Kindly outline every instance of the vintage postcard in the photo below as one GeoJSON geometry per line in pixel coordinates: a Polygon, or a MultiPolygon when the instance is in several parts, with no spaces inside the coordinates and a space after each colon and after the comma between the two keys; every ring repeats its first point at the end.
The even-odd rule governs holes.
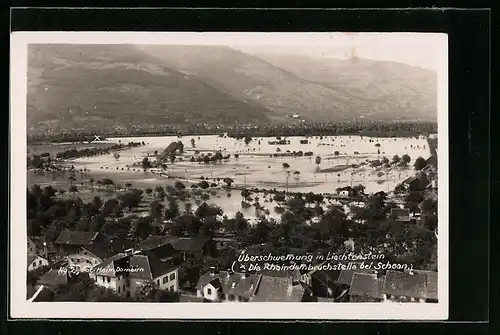
{"type": "Polygon", "coordinates": [[[418,33],[241,33],[21,32],[11,34],[10,298],[11,318],[168,319],[225,319],[440,320],[448,318],[448,64],[447,35],[418,33]]]}

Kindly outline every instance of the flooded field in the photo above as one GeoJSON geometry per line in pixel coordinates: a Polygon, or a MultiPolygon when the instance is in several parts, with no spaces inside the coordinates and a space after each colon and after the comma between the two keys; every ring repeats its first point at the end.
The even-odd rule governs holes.
{"type": "MultiPolygon", "coordinates": [[[[185,184],[199,182],[201,177],[210,178],[221,178],[230,177],[235,181],[234,186],[283,190],[287,188],[292,192],[334,193],[336,188],[351,185],[362,184],[366,187],[365,192],[390,191],[403,180],[414,173],[412,166],[415,159],[419,157],[427,158],[430,154],[426,139],[388,138],[373,138],[354,136],[325,137],[321,139],[315,137],[307,138],[308,143],[304,145],[305,137],[287,137],[291,144],[283,145],[268,144],[276,138],[254,138],[247,146],[244,141],[216,136],[180,137],[149,137],[111,138],[104,143],[96,143],[88,146],[108,146],[116,143],[145,142],[145,146],[119,151],[120,157],[116,159],[113,154],[74,159],[67,162],[78,170],[87,169],[85,173],[76,173],[71,183],[79,188],[78,196],[91,199],[95,194],[106,200],[106,193],[91,190],[88,185],[90,177],[96,181],[106,177],[111,178],[122,190],[127,183],[137,188],[150,188],[171,185],[178,179],[184,180],[185,184]],[[171,143],[179,140],[184,143],[184,154],[176,157],[175,163],[167,162],[167,170],[152,169],[145,171],[139,166],[133,166],[134,162],[138,164],[148,155],[151,161],[155,161],[154,152],[160,153],[171,143]],[[407,154],[412,158],[409,167],[374,168],[362,163],[368,160],[387,157],[390,161],[395,154],[401,156],[407,154]],[[232,154],[228,161],[207,164],[189,161],[191,157],[216,151],[221,150],[223,155],[232,154]],[[291,151],[313,152],[313,156],[289,157],[272,157],[276,152],[285,153],[291,151]],[[316,156],[321,156],[321,163],[317,165],[316,156]],[[190,142],[194,138],[195,148],[190,142]],[[283,167],[284,162],[288,164],[288,168],[283,167]],[[353,168],[353,164],[359,165],[353,168]]],[[[249,219],[256,216],[254,206],[242,210],[240,190],[228,191],[220,188],[213,191],[206,203],[219,205],[229,217],[241,210],[249,219]]],[[[69,187],[68,175],[48,173],[44,175],[35,175],[29,171],[28,176],[28,185],[38,184],[45,185],[50,184],[59,189],[69,187]]],[[[260,204],[269,211],[268,217],[280,217],[273,211],[276,204],[268,201],[261,195],[255,194],[261,198],[260,204]]],[[[75,147],[80,150],[83,146],[53,145],[61,151],[75,147]]],[[[193,198],[188,201],[194,210],[201,201],[193,198]]],[[[113,192],[109,192],[109,196],[113,196],[113,192]]]]}
{"type": "MultiPolygon", "coordinates": [[[[94,179],[109,177],[120,183],[134,182],[138,187],[166,183],[166,177],[158,175],[154,169],[145,172],[139,167],[130,167],[135,163],[140,163],[143,157],[148,155],[152,156],[155,151],[162,152],[171,142],[181,140],[184,144],[184,154],[178,157],[173,164],[169,162],[166,172],[169,176],[196,181],[202,176],[216,178],[231,177],[237,185],[251,187],[285,189],[288,185],[290,190],[304,192],[332,193],[339,187],[362,183],[368,192],[387,191],[406,178],[414,173],[411,166],[415,159],[419,157],[427,158],[430,154],[426,139],[390,138],[373,138],[354,136],[345,136],[317,138],[308,138],[308,144],[300,144],[304,137],[288,137],[289,145],[273,145],[268,143],[276,138],[255,138],[247,145],[241,140],[216,136],[193,137],[195,141],[195,148],[191,148],[191,137],[173,137],[150,137],[110,138],[105,144],[123,143],[145,141],[145,146],[120,151],[119,159],[114,158],[112,154],[76,159],[69,162],[79,169],[88,168],[94,179]],[[407,154],[411,157],[410,168],[394,168],[390,169],[372,168],[367,165],[352,169],[352,164],[361,164],[367,160],[385,157],[391,160],[394,155],[401,155],[407,154]],[[206,164],[188,161],[195,154],[195,150],[204,153],[221,150],[224,155],[231,154],[230,160],[226,162],[206,164]],[[295,151],[312,152],[313,156],[291,157],[271,157],[278,152],[295,151]],[[316,155],[321,157],[320,165],[315,164],[316,155]],[[285,169],[282,163],[287,163],[290,167],[285,169]]],[[[59,147],[67,149],[72,145],[55,145],[59,147]]],[[[41,182],[35,178],[30,178],[30,183],[41,182]]],[[[58,182],[57,178],[46,182],[58,182]]],[[[68,182],[59,179],[59,183],[68,182]]],[[[38,179],[48,178],[44,176],[38,179]]]]}

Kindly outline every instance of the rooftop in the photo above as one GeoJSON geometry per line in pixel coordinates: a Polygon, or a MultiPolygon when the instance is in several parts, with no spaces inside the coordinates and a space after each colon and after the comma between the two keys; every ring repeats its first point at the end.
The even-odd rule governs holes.
{"type": "Polygon", "coordinates": [[[413,298],[426,298],[427,292],[427,277],[425,274],[417,273],[401,272],[397,271],[387,270],[383,293],[391,295],[402,296],[413,298]]]}
{"type": "Polygon", "coordinates": [[[54,244],[73,245],[80,246],[84,246],[92,244],[100,234],[97,232],[87,232],[75,231],[63,230],[59,235],[54,244]]]}

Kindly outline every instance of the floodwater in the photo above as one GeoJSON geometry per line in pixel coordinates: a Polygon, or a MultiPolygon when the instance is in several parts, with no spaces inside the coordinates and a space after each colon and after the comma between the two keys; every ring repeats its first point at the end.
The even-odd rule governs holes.
{"type": "MultiPolygon", "coordinates": [[[[109,138],[106,142],[110,145],[115,143],[146,142],[145,146],[119,151],[120,156],[117,160],[113,154],[75,159],[67,162],[74,165],[76,169],[86,169],[91,171],[85,174],[76,174],[74,184],[79,185],[91,177],[97,180],[107,177],[122,185],[128,183],[140,188],[171,185],[177,178],[197,183],[202,176],[210,178],[232,178],[237,186],[242,186],[282,190],[288,189],[292,192],[334,193],[337,187],[360,184],[366,187],[365,192],[392,191],[396,185],[415,173],[411,167],[415,159],[419,157],[427,158],[431,155],[425,138],[374,138],[355,136],[310,137],[308,145],[299,143],[306,137],[286,137],[291,143],[287,145],[274,145],[267,143],[277,138],[255,138],[246,146],[243,140],[214,136],[186,136],[179,138],[173,136],[150,137],[109,138]],[[184,143],[184,154],[178,157],[174,163],[167,162],[166,174],[175,178],[170,180],[157,169],[145,171],[140,167],[141,160],[148,155],[153,162],[155,149],[160,153],[171,143],[180,140],[184,143]],[[337,172],[320,172],[331,168],[363,163],[368,159],[387,157],[390,161],[395,154],[401,156],[407,154],[411,157],[410,168],[403,169],[395,167],[391,169],[373,168],[366,165],[354,169],[350,167],[337,172]],[[231,160],[208,164],[188,161],[195,154],[195,150],[205,153],[221,150],[224,155],[231,154],[231,160]],[[313,156],[291,157],[269,157],[279,149],[281,153],[294,151],[313,152],[313,156]],[[319,166],[315,163],[316,156],[322,157],[319,166]],[[283,169],[283,162],[291,166],[287,169],[283,169]],[[195,148],[190,144],[193,137],[195,141],[195,148]],[[334,155],[334,151],[339,151],[339,156],[334,155]],[[239,154],[239,158],[235,158],[233,154],[239,154]],[[133,167],[134,162],[139,166],[133,167]]],[[[240,190],[229,191],[232,197],[227,197],[228,191],[219,189],[217,195],[211,195],[207,203],[219,205],[230,218],[239,210],[248,218],[255,218],[255,207],[242,209],[240,190]]],[[[67,177],[55,176],[38,176],[28,173],[28,184],[51,184],[59,188],[68,185],[67,177]]],[[[267,217],[280,218],[273,210],[277,204],[273,202],[266,202],[262,194],[254,195],[260,197],[259,203],[271,212],[267,217]]],[[[194,210],[198,206],[191,201],[194,210]]],[[[80,195],[86,192],[82,188],[80,195]]]]}
{"type": "Polygon", "coordinates": [[[243,140],[214,136],[186,136],[179,138],[173,136],[151,137],[109,138],[109,142],[113,143],[135,141],[146,142],[145,146],[120,151],[120,159],[115,159],[112,154],[72,160],[76,168],[86,168],[99,174],[103,173],[113,179],[119,178],[124,181],[141,181],[154,184],[167,178],[157,174],[155,170],[144,172],[139,166],[131,167],[135,163],[140,163],[146,155],[152,156],[156,149],[160,154],[171,142],[181,140],[186,151],[173,164],[169,163],[166,173],[171,176],[189,180],[195,180],[201,177],[222,178],[229,177],[233,179],[236,185],[242,186],[284,190],[288,186],[290,191],[304,192],[333,193],[336,188],[350,185],[363,184],[368,192],[387,191],[415,172],[411,168],[403,169],[395,168],[391,170],[375,169],[366,165],[356,169],[350,168],[334,172],[318,172],[318,168],[324,170],[330,168],[361,163],[367,160],[385,157],[391,160],[393,156],[408,154],[411,158],[410,167],[417,157],[429,158],[430,152],[425,138],[374,138],[355,136],[332,136],[321,139],[314,137],[308,138],[309,144],[300,144],[304,137],[286,137],[290,141],[290,145],[273,145],[268,143],[276,138],[255,138],[246,146],[243,140]],[[204,153],[221,150],[224,155],[231,154],[231,160],[208,164],[188,162],[195,153],[195,149],[204,153]],[[283,153],[287,151],[312,151],[314,156],[290,157],[269,157],[279,149],[283,153]],[[315,163],[316,156],[322,157],[319,167],[315,163]],[[195,148],[191,146],[191,138],[195,138],[195,148]],[[288,163],[290,167],[284,170],[282,163],[288,163]],[[334,151],[339,151],[339,155],[335,156],[334,151]],[[239,159],[233,156],[239,153],[239,159]]]}

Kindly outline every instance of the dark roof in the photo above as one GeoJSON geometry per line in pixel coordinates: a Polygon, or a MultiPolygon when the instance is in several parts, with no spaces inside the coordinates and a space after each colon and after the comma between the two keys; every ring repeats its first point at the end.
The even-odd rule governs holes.
{"type": "Polygon", "coordinates": [[[39,236],[30,236],[27,238],[34,242],[37,248],[41,248],[46,247],[49,243],[46,241],[45,241],[43,237],[39,236]],[[45,247],[44,244],[44,243],[46,243],[45,247]]]}
{"type": "Polygon", "coordinates": [[[169,272],[178,267],[173,264],[168,262],[162,262],[158,256],[153,253],[149,251],[145,251],[140,253],[132,255],[130,258],[130,267],[133,268],[143,269],[140,271],[130,271],[130,277],[140,279],[152,280],[169,272]]]}
{"type": "Polygon", "coordinates": [[[83,246],[92,244],[99,234],[98,232],[87,232],[75,231],[63,230],[59,235],[54,244],[72,245],[76,245],[83,246]]]}
{"type": "Polygon", "coordinates": [[[426,287],[427,279],[426,275],[417,273],[411,274],[407,272],[403,272],[388,270],[386,276],[383,292],[385,294],[400,296],[404,296],[412,298],[426,298],[426,287]]]}
{"type": "Polygon", "coordinates": [[[433,271],[417,270],[413,270],[414,273],[422,274],[426,275],[426,279],[427,298],[437,300],[438,298],[438,272],[433,271]]]}
{"type": "Polygon", "coordinates": [[[301,274],[299,270],[298,269],[290,270],[271,270],[265,269],[267,270],[262,270],[257,273],[258,274],[270,277],[290,278],[294,281],[299,281],[301,278],[301,274]]]}
{"type": "Polygon", "coordinates": [[[243,297],[247,299],[253,297],[262,277],[261,275],[253,274],[232,273],[225,271],[219,271],[219,272],[212,274],[208,272],[201,276],[197,284],[197,289],[201,289],[207,285],[210,284],[220,291],[224,294],[228,294],[243,297]]]}
{"type": "Polygon", "coordinates": [[[291,278],[274,277],[262,276],[255,295],[252,299],[253,302],[301,302],[303,298],[306,289],[301,284],[294,285],[291,278]]]}
{"type": "Polygon", "coordinates": [[[52,269],[48,271],[48,272],[41,276],[37,282],[38,284],[43,285],[53,286],[67,284],[68,280],[68,276],[67,272],[65,273],[59,273],[58,269],[52,269]]]}
{"type": "Polygon", "coordinates": [[[29,266],[37,257],[36,255],[27,255],[27,266],[29,266]]]}
{"type": "Polygon", "coordinates": [[[204,237],[175,237],[169,236],[155,235],[148,238],[142,242],[139,246],[140,249],[145,250],[150,250],[162,246],[166,244],[171,244],[176,250],[185,252],[192,251],[198,251],[202,250],[205,245],[208,241],[208,238],[204,237]]]}
{"type": "Polygon", "coordinates": [[[100,241],[84,247],[84,249],[88,251],[99,258],[103,260],[112,256],[118,253],[121,253],[128,249],[132,247],[133,243],[129,240],[122,238],[112,238],[106,240],[100,241]]]}
{"type": "Polygon", "coordinates": [[[435,154],[431,156],[426,160],[426,165],[438,166],[437,165],[437,155],[435,154]]]}
{"type": "Polygon", "coordinates": [[[403,183],[408,184],[410,184],[416,180],[418,179],[416,178],[418,177],[413,176],[409,177],[403,181],[403,183]]]}
{"type": "Polygon", "coordinates": [[[382,299],[381,287],[380,282],[383,286],[383,279],[381,280],[378,279],[376,274],[354,273],[350,287],[349,291],[349,295],[354,296],[366,297],[382,299]]]}
{"type": "Polygon", "coordinates": [[[94,274],[98,275],[110,277],[114,277],[117,275],[117,271],[120,268],[124,269],[129,267],[129,255],[125,253],[119,253],[113,256],[106,259],[101,263],[97,265],[93,268],[94,274]]]}
{"type": "Polygon", "coordinates": [[[355,270],[342,270],[337,280],[338,285],[339,284],[347,285],[351,286],[352,280],[354,273],[370,274],[375,272],[374,271],[367,269],[357,269],[355,270]]]}

